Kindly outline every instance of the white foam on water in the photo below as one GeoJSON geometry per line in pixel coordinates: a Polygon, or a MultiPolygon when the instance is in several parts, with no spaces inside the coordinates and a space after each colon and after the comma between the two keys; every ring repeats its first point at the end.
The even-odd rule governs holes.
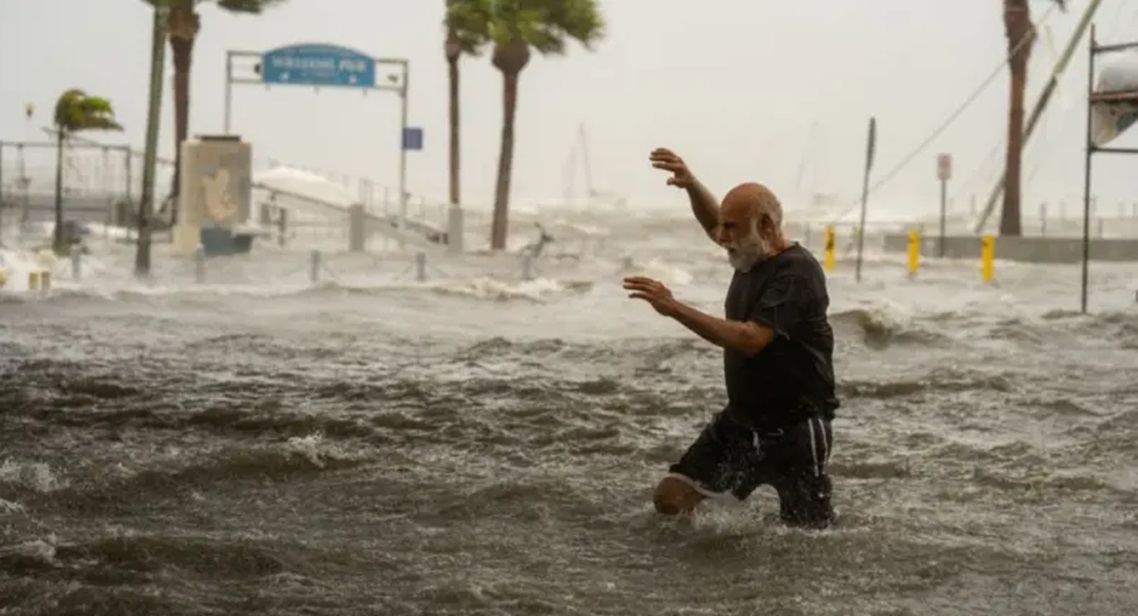
{"type": "Polygon", "coordinates": [[[557,280],[543,277],[528,281],[514,282],[501,280],[484,276],[480,276],[469,280],[446,281],[432,285],[436,289],[443,292],[464,295],[480,299],[494,299],[501,300],[518,298],[540,301],[549,295],[561,292],[567,287],[557,280]]]}
{"type": "Polygon", "coordinates": [[[678,285],[682,286],[689,285],[693,282],[693,276],[689,271],[658,258],[652,258],[642,264],[634,263],[632,268],[626,275],[631,276],[643,276],[657,280],[667,285],[678,285]]]}
{"type": "Polygon", "coordinates": [[[5,459],[0,465],[0,482],[31,490],[40,493],[48,493],[66,486],[66,482],[59,480],[48,464],[40,462],[23,462],[9,459],[5,459]]]}

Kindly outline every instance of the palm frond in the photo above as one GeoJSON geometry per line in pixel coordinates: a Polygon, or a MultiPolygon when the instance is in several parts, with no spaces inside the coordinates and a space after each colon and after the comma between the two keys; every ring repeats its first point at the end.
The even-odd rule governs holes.
{"type": "Polygon", "coordinates": [[[99,97],[90,96],[80,89],[73,88],[64,92],[57,101],[54,114],[54,123],[60,131],[67,134],[87,130],[121,130],[122,126],[115,119],[113,108],[109,100],[99,97]]]}
{"type": "Polygon", "coordinates": [[[447,0],[444,21],[444,27],[454,31],[461,52],[470,55],[479,55],[490,41],[490,27],[492,19],[492,5],[490,0],[447,0]]]}
{"type": "Polygon", "coordinates": [[[266,10],[286,2],[288,0],[217,0],[217,4],[223,9],[231,12],[251,14],[260,14],[266,10]]]}
{"type": "Polygon", "coordinates": [[[572,40],[589,49],[605,35],[605,26],[597,0],[500,0],[495,4],[490,31],[492,40],[499,45],[504,45],[519,37],[542,55],[559,55],[565,53],[567,43],[572,40]]]}
{"type": "Polygon", "coordinates": [[[546,22],[552,26],[562,37],[566,37],[575,41],[587,49],[592,49],[593,45],[605,36],[605,24],[597,0],[535,0],[543,4],[546,12],[546,22]]]}

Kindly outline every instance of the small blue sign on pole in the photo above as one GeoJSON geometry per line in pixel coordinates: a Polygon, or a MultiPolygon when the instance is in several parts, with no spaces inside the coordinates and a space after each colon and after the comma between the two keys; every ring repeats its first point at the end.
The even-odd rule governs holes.
{"type": "Polygon", "coordinates": [[[403,150],[415,151],[419,151],[423,149],[424,137],[423,129],[418,127],[408,127],[403,130],[402,144],[403,150]]]}
{"type": "Polygon", "coordinates": [[[274,49],[263,53],[260,73],[265,84],[304,85],[314,86],[372,88],[376,86],[376,63],[375,59],[354,50],[343,47],[321,44],[301,44],[274,49]]]}

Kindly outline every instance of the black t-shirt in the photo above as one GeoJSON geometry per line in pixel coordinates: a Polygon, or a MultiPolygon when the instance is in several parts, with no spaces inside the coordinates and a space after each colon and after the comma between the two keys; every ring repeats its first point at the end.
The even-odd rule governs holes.
{"type": "Polygon", "coordinates": [[[781,253],[758,263],[748,272],[735,271],[727,294],[725,308],[727,320],[753,321],[776,331],[775,339],[759,353],[749,358],[743,352],[727,349],[724,353],[725,376],[730,413],[756,427],[779,428],[809,416],[832,418],[839,403],[836,397],[832,358],[834,343],[833,332],[827,318],[829,302],[824,272],[815,258],[808,250],[795,243],[781,253]]]}

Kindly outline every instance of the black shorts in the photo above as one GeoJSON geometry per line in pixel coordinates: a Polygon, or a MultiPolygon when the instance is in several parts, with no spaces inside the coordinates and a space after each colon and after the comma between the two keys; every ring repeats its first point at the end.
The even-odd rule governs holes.
{"type": "Polygon", "coordinates": [[[725,410],[714,417],[680,459],[668,469],[672,475],[690,484],[704,496],[715,497],[731,495],[742,502],[759,486],[769,485],[775,489],[780,501],[780,515],[784,522],[793,526],[826,527],[832,520],[831,492],[832,484],[827,472],[827,465],[833,441],[832,427],[828,419],[813,417],[773,433],[759,433],[733,419],[725,410]]]}

